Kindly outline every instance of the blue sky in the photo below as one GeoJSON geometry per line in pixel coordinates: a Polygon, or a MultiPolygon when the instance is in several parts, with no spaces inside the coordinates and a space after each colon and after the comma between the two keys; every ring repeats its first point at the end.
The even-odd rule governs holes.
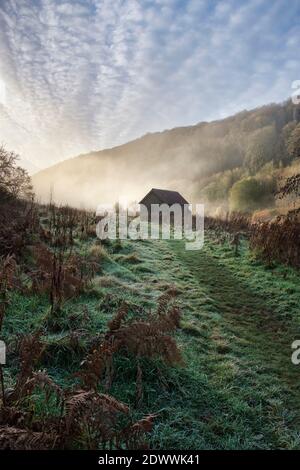
{"type": "Polygon", "coordinates": [[[23,163],[31,170],[44,167],[71,156],[124,143],[145,133],[224,117],[238,111],[271,102],[280,102],[290,96],[292,81],[300,79],[299,53],[300,49],[300,0],[294,0],[151,0],[1,0],[0,9],[0,141],[21,154],[23,163]]]}

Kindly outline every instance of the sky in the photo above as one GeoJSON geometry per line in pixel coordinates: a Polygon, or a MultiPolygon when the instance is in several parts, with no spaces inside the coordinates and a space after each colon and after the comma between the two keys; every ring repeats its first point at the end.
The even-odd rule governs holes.
{"type": "Polygon", "coordinates": [[[291,95],[292,82],[300,79],[300,0],[68,0],[0,0],[0,143],[20,154],[22,163],[31,173],[72,156],[121,144],[147,133],[222,118],[242,110],[273,102],[281,102],[291,95]]]}

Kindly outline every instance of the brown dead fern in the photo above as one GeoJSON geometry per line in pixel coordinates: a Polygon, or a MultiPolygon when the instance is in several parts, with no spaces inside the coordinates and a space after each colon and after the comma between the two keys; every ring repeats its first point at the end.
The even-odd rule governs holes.
{"type": "Polygon", "coordinates": [[[153,425],[153,421],[157,415],[152,414],[152,415],[147,416],[140,420],[132,424],[123,430],[118,437],[118,448],[122,448],[122,444],[124,441],[126,449],[130,450],[137,449],[148,449],[148,444],[146,439],[146,435],[152,431],[153,425]]]}
{"type": "Polygon", "coordinates": [[[43,352],[45,345],[41,339],[42,331],[36,331],[35,333],[28,335],[22,337],[19,346],[19,353],[21,366],[20,371],[17,378],[15,387],[10,399],[13,403],[30,394],[31,388],[31,384],[30,380],[34,378],[34,368],[41,356],[43,352]]]}
{"type": "Polygon", "coordinates": [[[7,426],[0,426],[0,450],[39,450],[54,449],[59,438],[59,436],[55,434],[49,434],[41,432],[34,432],[27,429],[20,429],[15,427],[7,426]]]}
{"type": "Polygon", "coordinates": [[[69,439],[72,435],[72,439],[84,441],[85,448],[90,449],[104,448],[108,444],[112,449],[117,439],[118,433],[117,423],[119,414],[123,414],[128,415],[130,409],[125,404],[106,394],[99,394],[93,391],[85,391],[79,390],[73,395],[66,400],[66,435],[69,439]]]}

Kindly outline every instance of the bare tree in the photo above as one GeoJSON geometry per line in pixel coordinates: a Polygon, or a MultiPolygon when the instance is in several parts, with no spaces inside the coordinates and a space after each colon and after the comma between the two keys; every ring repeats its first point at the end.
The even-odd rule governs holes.
{"type": "Polygon", "coordinates": [[[29,176],[25,170],[16,164],[19,158],[19,157],[16,153],[11,151],[7,151],[4,146],[0,146],[0,189],[1,199],[10,198],[8,197],[19,198],[23,198],[27,199],[33,196],[31,181],[29,176]]]}

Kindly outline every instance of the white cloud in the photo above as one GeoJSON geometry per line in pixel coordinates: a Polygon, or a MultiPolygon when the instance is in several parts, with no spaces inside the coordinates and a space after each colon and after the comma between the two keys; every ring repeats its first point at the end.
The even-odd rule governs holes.
{"type": "Polygon", "coordinates": [[[131,0],[77,0],[71,1],[50,0],[20,1],[3,0],[0,7],[0,77],[5,85],[6,93],[5,107],[0,108],[0,139],[19,152],[34,165],[42,167],[76,154],[119,144],[148,132],[220,117],[247,107],[284,99],[290,94],[290,83],[299,77],[298,54],[300,42],[299,27],[299,0],[290,0],[288,9],[285,0],[248,0],[242,3],[237,0],[226,0],[210,2],[195,0],[180,1],[176,0],[143,1],[131,0]]]}

